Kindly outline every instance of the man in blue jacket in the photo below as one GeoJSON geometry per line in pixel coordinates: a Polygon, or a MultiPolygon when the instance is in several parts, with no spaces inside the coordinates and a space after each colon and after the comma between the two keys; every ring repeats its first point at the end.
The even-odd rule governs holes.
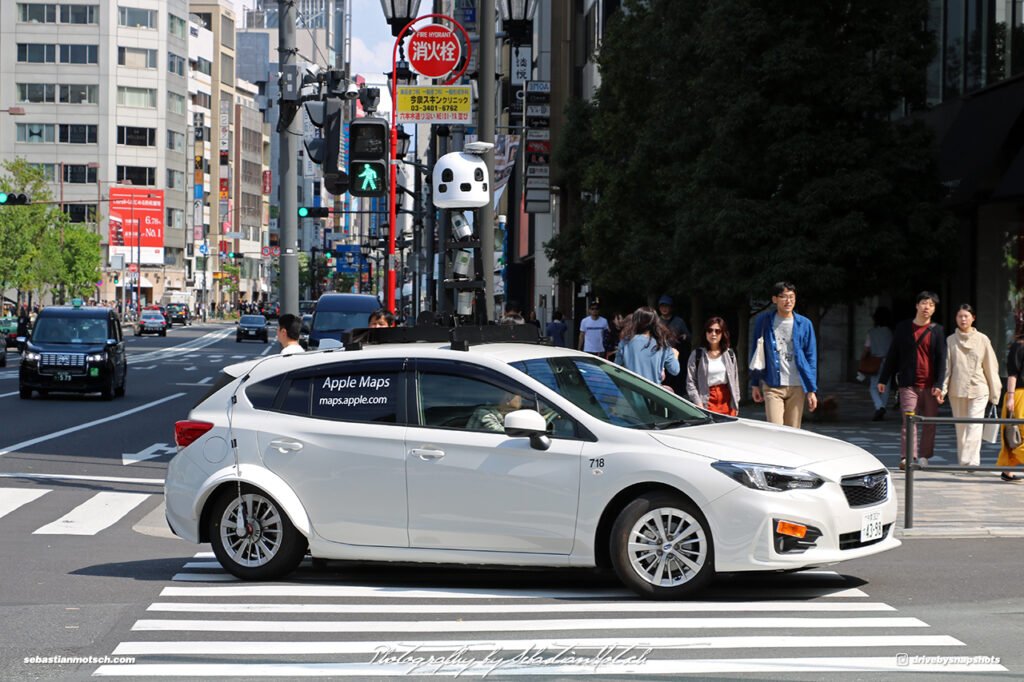
{"type": "Polygon", "coordinates": [[[752,359],[759,338],[763,340],[765,366],[763,370],[750,369],[750,381],[754,402],[765,402],[767,421],[800,429],[802,420],[804,397],[811,412],[817,408],[817,365],[816,340],[813,326],[808,318],[794,312],[796,296],[795,285],[790,282],[779,282],[774,285],[772,300],[776,308],[762,313],[756,321],[753,339],[752,359]]]}

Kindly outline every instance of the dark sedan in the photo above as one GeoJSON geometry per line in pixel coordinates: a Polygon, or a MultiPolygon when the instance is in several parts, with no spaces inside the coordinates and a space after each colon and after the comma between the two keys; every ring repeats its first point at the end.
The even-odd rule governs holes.
{"type": "Polygon", "coordinates": [[[243,315],[238,321],[236,329],[236,342],[240,342],[244,339],[251,340],[260,340],[264,343],[268,343],[268,339],[267,320],[261,315],[243,315]]]}

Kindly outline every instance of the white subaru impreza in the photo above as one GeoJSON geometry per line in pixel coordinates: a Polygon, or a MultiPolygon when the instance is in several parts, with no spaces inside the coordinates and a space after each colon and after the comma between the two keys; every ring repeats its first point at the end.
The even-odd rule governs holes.
{"type": "Polygon", "coordinates": [[[223,568],[243,579],[275,579],[288,575],[308,553],[322,559],[564,567],[611,566],[624,584],[648,598],[679,598],[699,589],[717,572],[799,569],[858,558],[899,546],[893,532],[897,509],[889,473],[874,456],[849,443],[798,430],[708,413],[618,366],[587,354],[537,343],[452,342],[384,343],[353,350],[274,356],[231,366],[175,429],[179,452],[170,463],[166,480],[166,516],[173,532],[191,542],[210,542],[223,568]]]}

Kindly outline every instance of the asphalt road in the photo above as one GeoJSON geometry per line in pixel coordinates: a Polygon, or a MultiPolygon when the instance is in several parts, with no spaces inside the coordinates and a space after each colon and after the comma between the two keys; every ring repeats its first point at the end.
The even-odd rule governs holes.
{"type": "Polygon", "coordinates": [[[723,576],[698,602],[655,604],[633,598],[609,576],[586,571],[522,571],[437,567],[305,563],[287,582],[240,584],[222,571],[205,547],[170,537],[162,518],[161,481],[173,448],[173,427],[227,364],[278,350],[274,344],[236,343],[229,325],[176,327],[165,337],[130,338],[128,395],[106,403],[97,396],[18,399],[16,369],[0,370],[0,637],[0,679],[209,679],[217,677],[295,679],[308,675],[383,679],[412,674],[475,677],[573,677],[584,674],[604,679],[704,677],[755,679],[930,680],[939,675],[1020,679],[1024,673],[1021,649],[1023,601],[1015,590],[1020,564],[1020,539],[909,539],[901,548],[882,555],[803,573],[723,576]]]}

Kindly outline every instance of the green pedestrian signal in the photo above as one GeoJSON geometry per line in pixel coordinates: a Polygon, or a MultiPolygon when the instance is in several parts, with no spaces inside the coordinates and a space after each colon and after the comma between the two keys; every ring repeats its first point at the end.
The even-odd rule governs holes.
{"type": "Polygon", "coordinates": [[[350,164],[350,182],[349,193],[354,196],[361,197],[380,197],[386,195],[387,166],[384,162],[366,161],[355,161],[350,164]]]}

